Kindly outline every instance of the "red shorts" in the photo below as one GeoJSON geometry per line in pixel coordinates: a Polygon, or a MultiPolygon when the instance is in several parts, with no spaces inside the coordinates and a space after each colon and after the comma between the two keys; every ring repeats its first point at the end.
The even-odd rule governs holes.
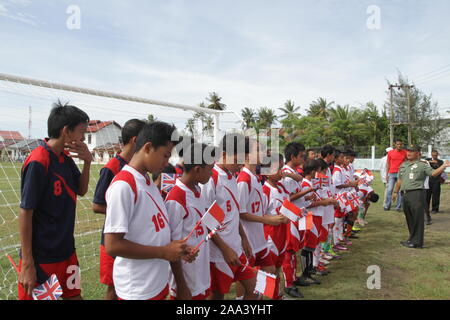
{"type": "Polygon", "coordinates": [[[324,242],[327,240],[328,236],[328,229],[322,224],[323,218],[320,216],[313,216],[313,222],[319,234],[318,242],[324,242]]]}
{"type": "Polygon", "coordinates": [[[100,244],[100,283],[104,284],[108,286],[114,287],[113,278],[113,269],[115,258],[107,254],[104,246],[100,244]]]}
{"type": "Polygon", "coordinates": [[[269,254],[274,266],[277,268],[280,268],[282,265],[285,257],[285,253],[286,251],[278,255],[277,255],[272,251],[270,251],[269,254]]]}
{"type": "MultiPolygon", "coordinates": [[[[76,253],[74,252],[72,256],[68,259],[64,261],[55,263],[45,264],[39,264],[39,266],[48,278],[54,273],[58,279],[58,280],[63,291],[62,298],[70,298],[75,297],[81,295],[81,288],[69,288],[67,283],[75,285],[71,279],[75,280],[74,274],[76,274],[76,270],[73,266],[79,267],[79,265],[76,253]]],[[[27,295],[24,289],[20,283],[18,283],[18,300],[34,300],[31,296],[27,295]]],[[[19,271],[22,265],[22,260],[20,260],[19,265],[19,271]]],[[[37,282],[36,286],[40,285],[37,282]]],[[[79,272],[78,275],[79,278],[79,272]]]]}
{"type": "Polygon", "coordinates": [[[299,227],[298,222],[292,222],[292,221],[288,223],[286,230],[287,235],[286,238],[287,243],[286,250],[286,251],[290,250],[291,251],[297,252],[303,248],[304,247],[304,243],[301,234],[302,231],[299,231],[298,228],[299,227]]]}
{"type": "Polygon", "coordinates": [[[220,294],[224,294],[228,293],[233,282],[251,279],[256,277],[256,273],[252,270],[244,266],[248,263],[245,254],[241,254],[240,259],[242,266],[234,266],[230,265],[225,262],[210,262],[211,272],[211,290],[220,292],[220,294]]]}
{"type": "MultiPolygon", "coordinates": [[[[207,300],[208,296],[209,298],[210,293],[210,289],[209,289],[205,291],[205,293],[197,295],[192,297],[192,300],[207,300]]],[[[171,295],[170,298],[170,300],[176,300],[176,297],[175,297],[171,295]]]]}
{"type": "Polygon", "coordinates": [[[347,215],[339,209],[335,209],[335,215],[334,213],[335,218],[343,218],[347,215]]]}
{"type": "Polygon", "coordinates": [[[315,249],[319,243],[319,239],[317,235],[311,230],[302,230],[301,232],[300,230],[301,243],[303,244],[302,248],[309,247],[307,248],[315,249]]]}
{"type": "MultiPolygon", "coordinates": [[[[167,285],[159,294],[154,297],[147,299],[147,301],[154,300],[166,300],[167,297],[169,293],[169,285],[167,285]]],[[[118,296],[118,300],[126,300],[119,297],[118,296]]]]}
{"type": "Polygon", "coordinates": [[[272,261],[272,257],[269,253],[268,249],[266,248],[256,253],[254,257],[252,256],[249,260],[249,265],[253,267],[262,267],[273,266],[274,262],[272,261]]]}

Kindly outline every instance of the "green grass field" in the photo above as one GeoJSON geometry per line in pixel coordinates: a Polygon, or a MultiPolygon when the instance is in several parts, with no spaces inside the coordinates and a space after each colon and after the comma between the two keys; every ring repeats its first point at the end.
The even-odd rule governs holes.
{"type": "MultiPolygon", "coordinates": [[[[360,233],[360,239],[354,240],[350,252],[343,253],[343,260],[333,261],[329,268],[332,273],[325,277],[319,277],[323,284],[300,289],[307,299],[448,299],[450,295],[450,258],[450,240],[448,234],[450,226],[450,188],[445,185],[441,198],[441,213],[433,215],[434,224],[426,227],[425,242],[426,248],[421,250],[409,249],[400,246],[399,241],[407,239],[407,231],[404,215],[395,211],[384,212],[382,208],[382,199],[370,208],[367,218],[369,223],[360,233]],[[367,268],[375,264],[381,268],[381,289],[369,290],[366,285],[368,277],[367,268]]],[[[18,210],[20,195],[20,164],[0,163],[0,300],[16,298],[16,288],[17,276],[5,256],[8,252],[17,262],[19,249],[18,222],[18,210]]],[[[91,210],[91,201],[100,166],[93,166],[91,173],[91,181],[88,196],[79,200],[77,208],[76,238],[77,254],[80,259],[83,297],[87,299],[103,299],[104,287],[99,282],[98,254],[99,250],[100,232],[103,222],[103,216],[94,214],[91,210]]],[[[375,189],[382,197],[384,190],[377,176],[375,189]]],[[[234,294],[229,294],[227,298],[234,298],[234,294]]]]}

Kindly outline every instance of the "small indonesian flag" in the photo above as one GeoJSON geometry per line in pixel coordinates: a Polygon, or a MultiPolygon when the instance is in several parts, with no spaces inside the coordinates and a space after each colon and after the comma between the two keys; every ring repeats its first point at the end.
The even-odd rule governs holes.
{"type": "Polygon", "coordinates": [[[162,173],[161,176],[161,191],[163,191],[167,193],[175,186],[177,176],[176,174],[172,174],[162,173]]]}
{"type": "Polygon", "coordinates": [[[308,212],[307,215],[299,220],[299,230],[312,230],[314,226],[313,220],[313,216],[312,212],[308,212]]]}
{"type": "Polygon", "coordinates": [[[271,299],[273,299],[277,298],[278,294],[277,289],[277,280],[275,275],[259,270],[257,276],[257,280],[255,288],[255,292],[256,292],[265,296],[271,299]]]}
{"type": "Polygon", "coordinates": [[[297,222],[301,217],[304,211],[303,209],[299,208],[292,203],[287,199],[283,202],[283,204],[279,211],[282,215],[286,217],[293,222],[297,222]]]}
{"type": "Polygon", "coordinates": [[[34,300],[57,300],[61,296],[63,292],[59,282],[56,275],[52,274],[50,278],[45,282],[41,285],[32,290],[32,295],[34,300]]]}
{"type": "Polygon", "coordinates": [[[213,230],[219,228],[222,224],[225,218],[225,216],[224,212],[221,208],[217,203],[216,200],[207,211],[204,215],[201,220],[202,222],[208,229],[213,230]]]}

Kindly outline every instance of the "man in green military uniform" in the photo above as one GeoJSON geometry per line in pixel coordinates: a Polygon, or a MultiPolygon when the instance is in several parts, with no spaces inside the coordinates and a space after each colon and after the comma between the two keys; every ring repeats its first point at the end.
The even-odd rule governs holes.
{"type": "Polygon", "coordinates": [[[450,167],[450,163],[448,160],[441,166],[438,169],[434,170],[424,162],[420,161],[420,148],[417,146],[410,146],[407,150],[407,160],[400,167],[398,181],[395,187],[395,191],[393,195],[393,201],[396,201],[398,191],[400,191],[403,197],[403,207],[410,236],[408,240],[400,243],[407,248],[422,248],[424,240],[424,225],[425,199],[424,182],[427,176],[431,176],[435,177],[441,175],[446,168],[450,167]]]}

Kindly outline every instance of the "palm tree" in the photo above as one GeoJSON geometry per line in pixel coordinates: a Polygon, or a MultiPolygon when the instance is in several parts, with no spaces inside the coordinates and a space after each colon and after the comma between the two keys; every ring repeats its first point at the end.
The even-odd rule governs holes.
{"type": "Polygon", "coordinates": [[[282,118],[285,119],[290,119],[297,118],[301,115],[298,112],[300,108],[301,107],[295,107],[295,105],[293,101],[291,100],[287,100],[283,108],[279,108],[279,110],[283,112],[282,118]]]}
{"type": "Polygon", "coordinates": [[[268,128],[270,129],[275,122],[276,120],[276,116],[274,110],[270,108],[267,107],[263,107],[258,109],[258,127],[259,129],[268,128]]]}
{"type": "Polygon", "coordinates": [[[336,108],[331,108],[329,109],[329,113],[330,119],[335,120],[350,120],[354,114],[355,113],[351,110],[350,109],[348,105],[343,106],[339,105],[338,104],[336,108]]]}
{"type": "Polygon", "coordinates": [[[209,102],[209,106],[208,104],[207,108],[215,110],[219,110],[221,111],[226,109],[226,105],[222,103],[221,102],[222,98],[215,92],[211,92],[213,93],[209,93],[209,97],[205,99],[209,102]]]}
{"type": "Polygon", "coordinates": [[[255,110],[251,108],[246,107],[241,111],[241,115],[243,119],[243,129],[249,129],[253,127],[254,127],[255,124],[257,119],[256,118],[256,114],[255,110]]]}
{"type": "Polygon", "coordinates": [[[319,97],[317,100],[311,103],[308,112],[307,110],[308,116],[316,117],[320,117],[326,119],[328,119],[329,114],[329,110],[334,103],[335,102],[331,102],[329,103],[323,98],[319,97]]]}
{"type": "Polygon", "coordinates": [[[196,119],[194,118],[189,118],[187,121],[186,127],[185,127],[188,132],[189,132],[191,136],[194,136],[195,130],[195,125],[196,119]]]}
{"type": "Polygon", "coordinates": [[[202,120],[203,129],[202,129],[204,132],[211,133],[214,127],[214,121],[212,116],[205,116],[202,120]]]}

